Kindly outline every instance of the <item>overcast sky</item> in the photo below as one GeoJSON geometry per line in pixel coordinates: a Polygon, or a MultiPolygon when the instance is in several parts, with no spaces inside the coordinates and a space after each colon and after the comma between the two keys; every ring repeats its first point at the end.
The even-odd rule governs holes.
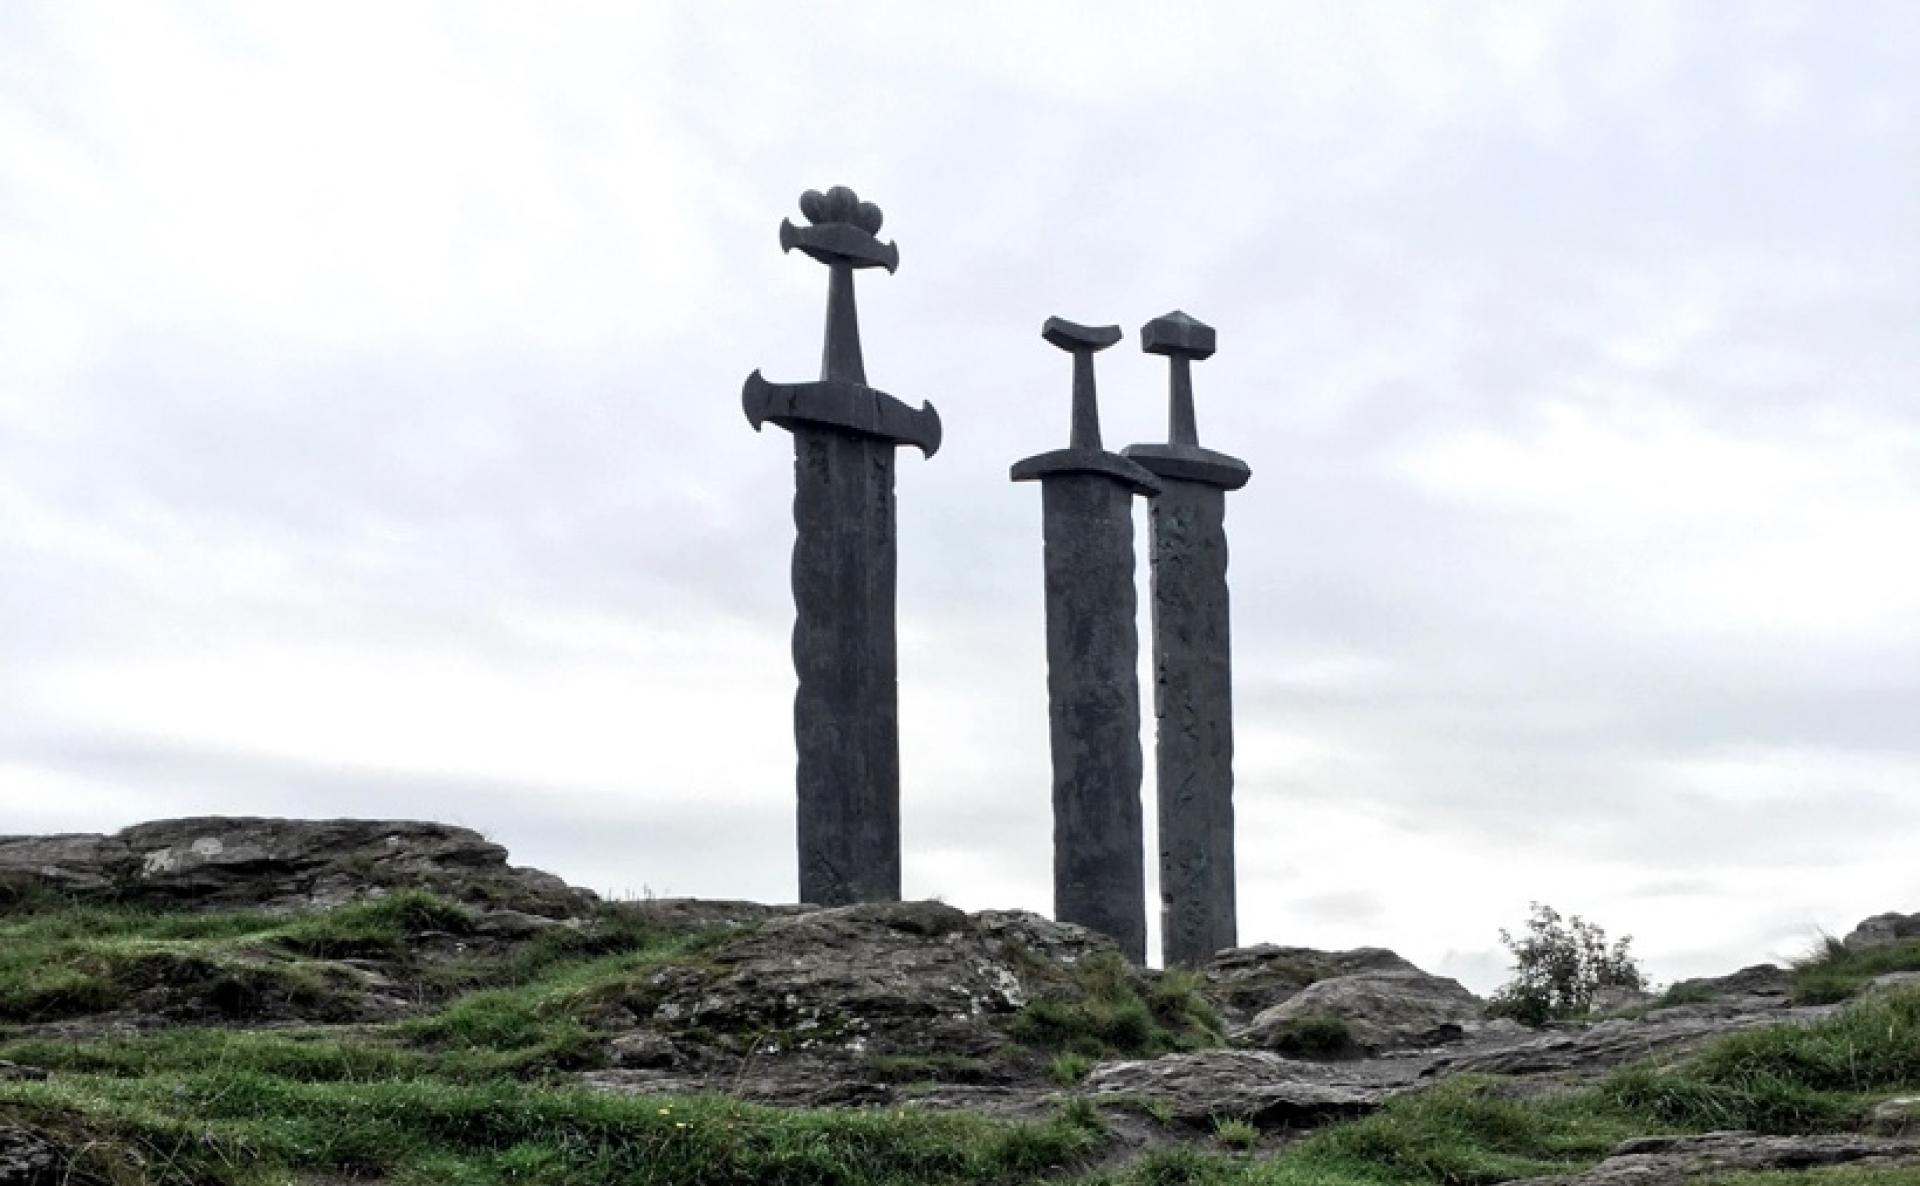
{"type": "Polygon", "coordinates": [[[1202,441],[1248,459],[1255,479],[1231,498],[1242,942],[1387,946],[1484,991],[1502,978],[1498,936],[1539,899],[1626,933],[1660,980],[1790,955],[1871,913],[1920,905],[1920,9],[1905,3],[1043,5],[86,5],[0,5],[0,833],[98,829],[192,813],[429,817],[479,827],[528,862],[605,892],[790,900],[794,892],[789,584],[791,450],[784,432],[752,433],[738,403],[747,372],[800,381],[816,373],[825,271],[775,242],[802,189],[847,183],[884,208],[902,266],[859,280],[868,374],[878,387],[941,408],[947,444],[931,462],[905,451],[898,470],[905,887],[966,907],[1050,907],[1050,834],[1038,490],[1007,481],[1009,462],[1065,443],[1070,365],[1038,336],[1047,315],[1129,330],[1098,362],[1107,442],[1164,439],[1164,364],[1137,351],[1137,326],[1177,306],[1218,327],[1220,353],[1195,369],[1202,441]]]}

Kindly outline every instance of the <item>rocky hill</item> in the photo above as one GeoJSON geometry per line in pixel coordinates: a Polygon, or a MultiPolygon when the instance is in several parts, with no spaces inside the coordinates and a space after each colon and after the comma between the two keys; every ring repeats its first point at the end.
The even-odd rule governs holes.
{"type": "Polygon", "coordinates": [[[684,900],[606,903],[545,873],[509,867],[505,850],[464,829],[412,822],[197,819],[146,824],[109,836],[0,837],[0,1186],[280,1181],[786,1183],[1197,1182],[1294,1184],[1803,1182],[1920,1184],[1920,915],[1881,915],[1793,969],[1765,965],[1673,986],[1661,998],[1613,999],[1606,1014],[1531,1028],[1497,1018],[1466,989],[1378,948],[1334,953],[1268,945],[1223,952],[1201,970],[1163,974],[1129,967],[1105,938],[1025,912],[966,913],[932,901],[822,909],[684,900]]]}

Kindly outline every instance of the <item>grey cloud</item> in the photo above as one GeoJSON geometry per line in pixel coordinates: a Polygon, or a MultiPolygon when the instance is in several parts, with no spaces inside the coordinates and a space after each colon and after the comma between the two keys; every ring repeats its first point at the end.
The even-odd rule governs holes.
{"type": "MultiPolygon", "coordinates": [[[[1405,458],[1452,433],[1525,441],[1549,406],[1630,428],[1648,408],[1678,415],[1704,435],[1847,462],[1818,432],[1838,415],[1885,437],[1920,433],[1910,397],[1920,371],[1913,61],[1920,30],[1902,5],[1785,5],[1754,11],[1463,8],[1436,29],[1334,9],[1242,7],[1176,33],[1113,22],[1088,45],[1043,46],[996,35],[1065,16],[992,11],[962,37],[933,13],[665,8],[531,49],[437,11],[474,69],[513,57],[527,73],[497,76],[500,128],[446,127],[444,175],[422,154],[403,175],[457,195],[438,220],[409,192],[390,195],[405,235],[314,262],[292,248],[329,223],[306,207],[282,212],[285,274],[250,267],[242,232],[193,227],[211,276],[232,273],[274,299],[255,309],[206,276],[181,273],[145,207],[156,183],[228,210],[221,153],[158,172],[128,129],[109,33],[46,11],[0,14],[0,72],[0,111],[41,150],[0,163],[0,314],[66,310],[77,327],[73,358],[36,339],[0,353],[0,763],[53,771],[152,816],[201,808],[478,816],[521,857],[606,888],[785,897],[789,813],[741,827],[691,789],[634,782],[632,802],[587,807],[533,785],[371,769],[351,751],[332,764],[124,737],[133,721],[53,718],[42,693],[71,666],[291,637],[376,657],[427,645],[532,665],[591,653],[594,623],[745,637],[720,675],[741,688],[787,680],[790,446],[741,422],[737,389],[749,370],[799,379],[816,367],[823,277],[773,241],[800,188],[846,180],[886,208],[902,270],[860,280],[870,374],[887,391],[940,406],[950,433],[941,456],[899,472],[908,841],[953,893],[1042,905],[1048,828],[1037,504],[1005,466],[1064,437],[1068,376],[1037,330],[1049,313],[1128,327],[1178,305],[1220,326],[1222,353],[1198,371],[1202,437],[1249,457],[1256,479],[1230,504],[1243,796],[1366,817],[1445,838],[1618,864],[1643,896],[1662,886],[1751,887],[1779,869],[1863,859],[1890,830],[1910,828],[1919,638],[1887,615],[1854,628],[1724,626],[1710,598],[1675,609],[1673,568],[1752,528],[1688,513],[1624,520],[1599,489],[1579,505],[1609,529],[1421,485],[1405,458]],[[1745,760],[1760,770],[1705,791],[1674,772],[1745,760]]],[[[1277,934],[1315,919],[1430,933],[1407,915],[1433,894],[1385,868],[1365,895],[1315,892],[1314,854],[1276,846],[1241,930],[1277,934]]],[[[1164,430],[1164,374],[1129,345],[1100,360],[1107,438],[1152,439],[1164,430]]],[[[339,143],[315,144],[286,189],[381,185],[385,167],[342,107],[339,143]]],[[[227,29],[297,67],[303,39],[270,15],[214,9],[181,42],[216,69],[227,29]]],[[[197,108],[160,86],[147,115],[171,145],[197,108]]],[[[450,83],[423,57],[419,93],[376,95],[403,121],[450,83]]],[[[1788,542],[1816,538],[1853,511],[1812,497],[1788,542]]],[[[1853,498],[1895,523],[1917,492],[1892,480],[1853,498]]],[[[1461,948],[1441,967],[1483,984],[1489,954],[1461,948]]],[[[647,738],[665,754],[720,744],[715,736],[647,738]]],[[[751,746],[784,744],[780,718],[752,722],[751,746]]],[[[1756,932],[1698,957],[1732,958],[1769,940],[1756,932]]],[[[1819,904],[1782,890],[1779,918],[1819,904]]]]}

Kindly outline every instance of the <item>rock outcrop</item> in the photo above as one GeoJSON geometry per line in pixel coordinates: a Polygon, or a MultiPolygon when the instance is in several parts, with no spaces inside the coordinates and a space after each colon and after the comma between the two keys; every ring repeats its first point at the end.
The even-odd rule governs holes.
{"type": "Polygon", "coordinates": [[[1484,1004],[1458,982],[1412,969],[1392,969],[1363,972],[1316,981],[1286,1000],[1260,1012],[1246,1028],[1234,1034],[1237,1040],[1248,1045],[1284,1050],[1296,1047],[1305,1027],[1335,1022],[1349,1049],[1343,1053],[1376,1055],[1396,1050],[1429,1048],[1462,1039],[1484,1021],[1484,1004]]]}
{"type": "Polygon", "coordinates": [[[58,1150],[44,1139],[19,1128],[0,1126],[0,1186],[53,1186],[64,1177],[64,1161],[58,1150]]]}
{"type": "Polygon", "coordinates": [[[1848,950],[1859,951],[1920,941],[1920,913],[1909,914],[1887,913],[1866,919],[1844,938],[1843,943],[1848,950]]]}
{"type": "Polygon", "coordinates": [[[927,1052],[982,1058],[1006,1043],[998,1024],[1047,990],[1063,991],[1069,986],[1062,964],[1114,949],[1110,940],[1075,926],[997,912],[974,916],[937,902],[863,904],[776,917],[690,961],[673,964],[642,979],[617,1003],[633,1024],[665,1035],[683,1047],[720,1050],[733,1061],[746,1054],[768,1057],[793,1053],[854,1057],[927,1052]]]}
{"type": "Polygon", "coordinates": [[[1391,951],[1379,948],[1365,948],[1336,952],[1263,944],[1221,952],[1200,970],[1209,995],[1230,1025],[1244,1025],[1259,1013],[1285,1001],[1316,982],[1367,972],[1420,972],[1418,968],[1391,951]]]}
{"type": "Polygon", "coordinates": [[[1750,1008],[1786,1005],[1791,993],[1791,976],[1787,969],[1768,963],[1750,966],[1719,977],[1693,978],[1677,982],[1670,991],[1683,999],[1705,999],[1717,1004],[1727,1004],[1750,1008]]]}
{"type": "Polygon", "coordinates": [[[1687,1186],[1741,1171],[1802,1171],[1833,1166],[1884,1168],[1920,1167],[1920,1142],[1858,1135],[1808,1136],[1766,1136],[1750,1133],[1732,1132],[1641,1138],[1618,1146],[1602,1164],[1582,1173],[1521,1180],[1510,1186],[1687,1186]]]}
{"type": "Polygon", "coordinates": [[[1218,1119],[1240,1119],[1264,1129],[1302,1129],[1372,1111],[1390,1096],[1417,1083],[1419,1066],[1351,1068],[1288,1059],[1265,1051],[1218,1049],[1145,1060],[1110,1063],[1097,1068],[1086,1080],[1085,1089],[1096,1098],[1125,1097],[1151,1101],[1165,1109],[1174,1121],[1195,1128],[1208,1128],[1218,1119]]]}
{"type": "Polygon", "coordinates": [[[0,887],[42,887],[84,901],[112,901],[156,906],[283,911],[320,909],[401,889],[424,889],[471,904],[501,907],[550,918],[576,916],[596,899],[547,873],[508,866],[506,850],[469,829],[428,822],[351,820],[318,821],[232,817],[205,817],[144,823],[115,833],[0,837],[0,887]]]}

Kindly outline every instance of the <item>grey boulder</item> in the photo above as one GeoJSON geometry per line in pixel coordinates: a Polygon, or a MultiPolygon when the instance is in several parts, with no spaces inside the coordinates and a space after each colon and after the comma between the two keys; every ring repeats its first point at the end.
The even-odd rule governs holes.
{"type": "Polygon", "coordinates": [[[33,886],[86,901],[112,901],[166,908],[182,907],[284,911],[320,909],[404,889],[424,889],[476,905],[505,908],[548,918],[570,917],[590,908],[596,897],[549,874],[507,865],[507,851],[469,829],[421,821],[334,820],[324,821],[238,817],[204,817],[143,823],[115,833],[0,837],[0,885],[33,886]]]}
{"type": "Polygon", "coordinates": [[[1262,1011],[1235,1038],[1246,1045],[1283,1048],[1297,1035],[1302,1024],[1332,1021],[1342,1026],[1354,1053],[1374,1055],[1396,1050],[1427,1048],[1459,1040],[1479,1025],[1484,1017],[1484,1004],[1458,982],[1412,969],[1388,969],[1363,972],[1316,981],[1282,1002],[1262,1011]]]}
{"type": "Polygon", "coordinates": [[[55,1147],[37,1135],[20,1128],[0,1126],[0,1186],[51,1186],[65,1177],[63,1158],[55,1147]]]}
{"type": "Polygon", "coordinates": [[[1314,949],[1263,944],[1222,951],[1200,969],[1205,992],[1229,1023],[1239,1025],[1319,981],[1372,971],[1420,971],[1389,949],[1369,948],[1328,952],[1314,949]]]}
{"type": "Polygon", "coordinates": [[[1767,1136],[1744,1132],[1723,1132],[1698,1135],[1647,1137],[1629,1141],[1616,1148],[1599,1166],[1579,1173],[1524,1179],[1510,1186],[1688,1186],[1737,1172],[1794,1171],[1798,1174],[1816,1168],[1841,1165],[1877,1168],[1920,1166],[1920,1142],[1859,1135],[1767,1136]]]}
{"type": "Polygon", "coordinates": [[[1410,1068],[1406,1077],[1345,1075],[1337,1068],[1285,1058],[1266,1051],[1215,1049],[1152,1059],[1104,1064],[1092,1071],[1084,1082],[1084,1090],[1095,1099],[1121,1097],[1148,1100],[1167,1110],[1174,1122],[1202,1129],[1223,1118],[1246,1120],[1264,1129],[1302,1129],[1371,1112],[1398,1090],[1406,1090],[1418,1068],[1410,1068]]]}
{"type": "Polygon", "coordinates": [[[1886,913],[1871,917],[1861,922],[1842,942],[1848,950],[1859,951],[1920,941],[1920,913],[1908,914],[1886,913]]]}

